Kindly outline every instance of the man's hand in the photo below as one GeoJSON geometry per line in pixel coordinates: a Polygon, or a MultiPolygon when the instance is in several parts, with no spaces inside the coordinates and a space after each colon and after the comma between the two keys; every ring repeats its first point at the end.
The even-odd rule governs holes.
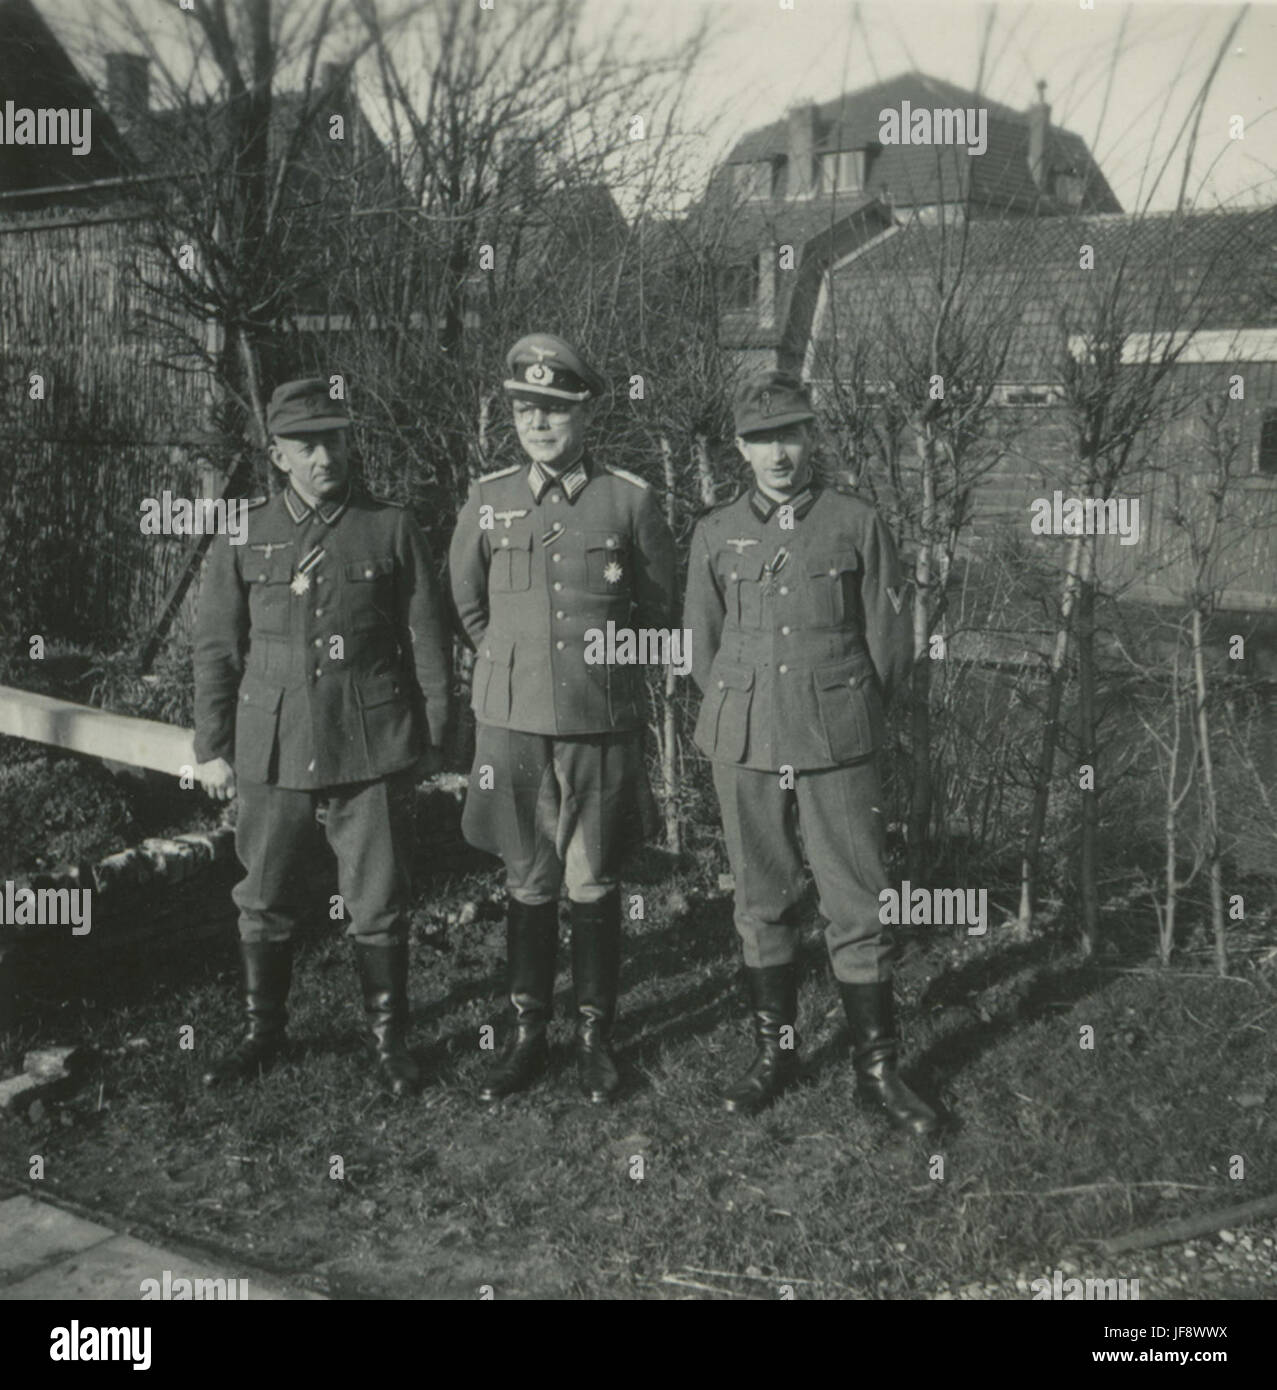
{"type": "Polygon", "coordinates": [[[441,747],[429,746],[412,768],[413,781],[418,782],[430,779],[438,775],[443,769],[443,751],[441,747]]]}
{"type": "Polygon", "coordinates": [[[222,801],[228,801],[234,798],[236,791],[236,782],[234,769],[228,761],[220,757],[197,765],[195,770],[197,778],[210,798],[222,801]]]}

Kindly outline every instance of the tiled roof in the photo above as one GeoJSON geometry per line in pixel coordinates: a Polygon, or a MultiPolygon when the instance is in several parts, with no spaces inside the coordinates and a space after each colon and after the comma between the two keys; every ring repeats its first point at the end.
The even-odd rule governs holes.
{"type": "MultiPolygon", "coordinates": [[[[922,206],[971,198],[1005,211],[1040,205],[1043,192],[1034,181],[1029,167],[1029,115],[971,91],[918,72],[901,74],[875,86],[845,95],[815,107],[814,154],[862,148],[869,151],[864,192],[893,200],[897,205],[922,206]],[[983,107],[987,112],[987,149],[983,155],[970,156],[964,147],[879,146],[880,111],[899,108],[907,100],[912,109],[983,107]]],[[[1115,213],[1122,210],[1080,135],[1050,125],[1045,143],[1044,162],[1048,174],[1071,174],[1085,181],[1084,210],[1115,213]]],[[[727,165],[760,161],[789,154],[788,120],[782,119],[745,135],[728,155],[727,165]]]]}
{"type": "Polygon", "coordinates": [[[874,334],[884,331],[886,319],[930,312],[937,266],[956,267],[960,247],[973,295],[1013,294],[1020,322],[1013,334],[1006,380],[1046,381],[1054,378],[1064,333],[1093,329],[1118,280],[1121,327],[1127,333],[1277,327],[1277,206],[1273,209],[1027,219],[1003,222],[971,222],[963,229],[910,224],[835,272],[836,316],[842,333],[874,334]],[[1081,269],[1081,247],[1094,248],[1094,270],[1081,269]]]}

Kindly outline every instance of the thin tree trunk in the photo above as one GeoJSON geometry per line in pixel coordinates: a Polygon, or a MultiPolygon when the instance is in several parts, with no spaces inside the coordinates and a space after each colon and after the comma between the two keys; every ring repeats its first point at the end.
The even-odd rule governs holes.
{"type": "Polygon", "coordinates": [[[1159,916],[1159,961],[1164,968],[1169,967],[1174,948],[1179,882],[1177,875],[1178,813],[1182,798],[1176,791],[1181,739],[1181,686],[1179,670],[1179,658],[1181,633],[1177,628],[1175,650],[1172,667],[1172,730],[1168,761],[1165,815],[1165,896],[1163,912],[1159,916]]]}
{"type": "Polygon", "coordinates": [[[1078,612],[1079,700],[1079,763],[1091,769],[1091,788],[1081,790],[1080,849],[1079,856],[1083,955],[1088,957],[1094,954],[1098,944],[1097,838],[1098,834],[1099,770],[1097,765],[1096,714],[1096,686],[1094,640],[1095,583],[1092,577],[1080,585],[1078,612]]]}
{"type": "Polygon", "coordinates": [[[1048,691],[1028,829],[1025,837],[1021,869],[1021,893],[1016,932],[1017,939],[1026,940],[1032,930],[1034,903],[1056,750],[1058,743],[1058,722],[1065,682],[1069,635],[1078,592],[1089,553],[1083,546],[1081,536],[1071,542],[1063,590],[1059,623],[1052,657],[1048,691]]]}
{"type": "MultiPolygon", "coordinates": [[[[675,703],[676,678],[672,662],[666,669],[662,714],[662,736],[661,759],[666,848],[671,854],[681,854],[681,827],[678,804],[677,743],[675,703]]],[[[664,475],[667,521],[672,532],[676,523],[675,473],[673,451],[667,436],[661,435],[660,442],[664,475]]]]}
{"type": "Polygon", "coordinates": [[[931,615],[932,539],[936,512],[934,442],[929,426],[924,424],[917,443],[922,481],[922,509],[919,521],[920,543],[915,565],[917,596],[913,611],[915,659],[911,684],[911,722],[912,770],[906,861],[908,878],[913,882],[923,881],[927,871],[927,842],[932,808],[933,788],[930,752],[931,736],[930,701],[931,673],[929,624],[931,615]]]}
{"type": "Polygon", "coordinates": [[[715,487],[709,454],[707,437],[702,434],[696,434],[694,442],[694,457],[701,501],[704,506],[712,506],[715,500],[715,487]]]}
{"type": "Polygon", "coordinates": [[[1223,899],[1219,817],[1207,707],[1207,691],[1203,639],[1202,613],[1200,607],[1195,608],[1192,617],[1192,643],[1196,704],[1196,720],[1206,819],[1206,856],[1208,869],[1216,970],[1221,976],[1226,975],[1228,968],[1223,899]]]}

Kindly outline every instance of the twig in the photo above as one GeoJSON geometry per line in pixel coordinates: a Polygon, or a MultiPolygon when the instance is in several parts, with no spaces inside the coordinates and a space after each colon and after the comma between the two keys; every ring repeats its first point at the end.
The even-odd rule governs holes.
{"type": "MultiPolygon", "coordinates": [[[[1172,1180],[1155,1180],[1146,1182],[1121,1183],[1117,1182],[1099,1183],[1036,1191],[1011,1190],[963,1194],[963,1201],[974,1198],[985,1199],[1008,1197],[1061,1197],[1116,1189],[1125,1190],[1136,1188],[1170,1188],[1207,1191],[1216,1189],[1208,1185],[1191,1184],[1172,1180]]],[[[914,1187],[909,1190],[916,1192],[935,1191],[934,1185],[925,1187],[914,1187]]]]}
{"type": "Polygon", "coordinates": [[[691,1273],[724,1278],[753,1280],[779,1286],[785,1284],[835,1288],[849,1292],[858,1292],[852,1287],[830,1280],[807,1279],[793,1276],[775,1275],[757,1275],[746,1273],[736,1273],[690,1266],[680,1267],[691,1273]]]}
{"type": "Polygon", "coordinates": [[[696,1289],[702,1291],[714,1293],[730,1298],[751,1300],[749,1295],[682,1278],[676,1275],[665,1273],[655,1282],[696,1289]]]}
{"type": "Polygon", "coordinates": [[[1231,1208],[1143,1229],[1124,1236],[1100,1242],[1100,1250],[1107,1255],[1118,1254],[1209,1234],[1221,1229],[1237,1225],[1245,1225],[1277,1214],[1277,1194],[1271,1194],[1231,1208]]]}
{"type": "Polygon", "coordinates": [[[1244,978],[1218,974],[1214,972],[1186,972],[1188,971],[1137,968],[1105,967],[1096,965],[1087,968],[1104,973],[1121,973],[1156,976],[1167,979],[1194,978],[1216,980],[1228,980],[1233,982],[1249,984],[1253,987],[1255,982],[1244,978]]]}

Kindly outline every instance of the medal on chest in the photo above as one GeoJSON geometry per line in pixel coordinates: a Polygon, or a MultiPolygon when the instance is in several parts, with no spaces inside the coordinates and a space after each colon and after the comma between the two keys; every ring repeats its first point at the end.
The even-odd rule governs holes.
{"type": "Polygon", "coordinates": [[[325,552],[322,546],[316,545],[302,559],[297,566],[290,584],[291,593],[298,596],[304,595],[309,589],[311,584],[311,575],[325,552]]]}
{"type": "Polygon", "coordinates": [[[789,551],[782,545],[778,549],[773,559],[764,566],[761,593],[770,596],[775,592],[777,587],[777,576],[789,560],[789,551]]]}

